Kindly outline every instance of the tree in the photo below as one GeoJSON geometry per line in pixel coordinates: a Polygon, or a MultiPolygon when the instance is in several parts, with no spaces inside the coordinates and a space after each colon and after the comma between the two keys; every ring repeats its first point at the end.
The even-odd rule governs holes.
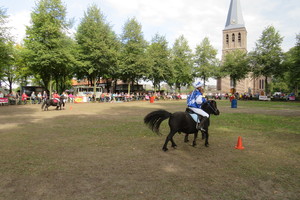
{"type": "Polygon", "coordinates": [[[6,26],[8,16],[6,14],[6,10],[0,7],[0,87],[1,85],[1,79],[5,78],[4,70],[7,69],[8,66],[11,59],[12,45],[12,42],[9,33],[9,28],[7,27],[6,26]]]}
{"type": "Polygon", "coordinates": [[[121,35],[122,46],[121,48],[120,71],[120,75],[121,79],[128,82],[128,93],[130,93],[130,82],[133,84],[142,78],[146,77],[149,70],[149,66],[150,60],[146,53],[147,43],[144,39],[142,31],[142,27],[135,18],[131,18],[133,19],[128,19],[123,28],[123,31],[121,35]]]}
{"type": "Polygon", "coordinates": [[[26,38],[23,40],[27,51],[25,54],[26,60],[31,70],[35,73],[34,76],[41,78],[45,87],[52,90],[51,84],[54,79],[56,90],[61,91],[66,87],[65,84],[72,76],[72,67],[74,62],[74,58],[71,52],[72,41],[66,34],[66,33],[71,24],[66,19],[66,9],[60,0],[40,0],[31,14],[31,26],[26,27],[26,38]]]}
{"type": "Polygon", "coordinates": [[[17,80],[18,79],[17,74],[17,68],[15,60],[16,59],[17,51],[17,50],[14,45],[13,42],[10,42],[6,44],[7,53],[8,55],[6,59],[5,58],[5,63],[2,68],[2,76],[0,79],[0,81],[2,81],[8,85],[9,89],[10,94],[12,91],[12,86],[17,80]]]}
{"type": "Polygon", "coordinates": [[[297,34],[296,39],[296,46],[292,48],[286,53],[285,53],[283,65],[286,66],[287,70],[286,78],[286,82],[289,86],[290,90],[292,91],[298,96],[299,91],[300,79],[300,34],[297,34]]]}
{"type": "Polygon", "coordinates": [[[194,57],[194,75],[195,77],[199,77],[204,80],[204,86],[208,78],[217,76],[216,72],[217,70],[218,63],[218,59],[216,57],[217,53],[217,49],[213,48],[213,47],[210,43],[209,38],[205,37],[200,44],[196,46],[196,51],[194,57]]]}
{"type": "Polygon", "coordinates": [[[171,52],[171,59],[172,65],[174,69],[174,76],[172,80],[168,80],[170,84],[175,83],[175,87],[180,91],[181,86],[189,85],[192,81],[192,65],[193,67],[192,58],[192,53],[187,41],[182,34],[178,39],[176,39],[171,52]]]}
{"type": "Polygon", "coordinates": [[[78,44],[80,61],[81,61],[81,65],[79,70],[77,70],[77,75],[80,77],[87,77],[94,85],[94,92],[96,92],[96,82],[102,78],[112,78],[116,70],[118,62],[118,58],[119,42],[116,35],[112,30],[109,24],[105,22],[105,17],[95,5],[90,6],[84,14],[84,17],[78,27],[76,38],[78,44]]]}
{"type": "Polygon", "coordinates": [[[16,45],[15,47],[14,64],[16,67],[16,71],[17,82],[19,82],[21,87],[24,86],[26,86],[28,83],[28,79],[31,75],[32,77],[33,72],[31,72],[29,67],[25,59],[26,57],[26,55],[25,55],[27,51],[22,45],[16,45]]]}
{"type": "Polygon", "coordinates": [[[268,78],[272,78],[272,76],[282,76],[285,71],[281,68],[283,67],[281,64],[283,55],[281,47],[281,44],[283,39],[273,26],[269,26],[263,31],[261,36],[260,38],[256,43],[256,47],[253,54],[252,59],[254,59],[255,60],[251,62],[254,63],[253,68],[254,76],[258,77],[259,76],[264,76],[265,78],[265,90],[266,94],[269,94],[268,78]]]}
{"type": "Polygon", "coordinates": [[[229,75],[232,82],[232,85],[235,92],[235,90],[237,81],[239,81],[246,78],[248,74],[250,71],[249,62],[249,58],[248,60],[246,52],[238,49],[230,52],[229,52],[225,55],[223,64],[221,66],[221,71],[225,74],[222,74],[226,76],[229,75]]]}
{"type": "Polygon", "coordinates": [[[168,42],[167,42],[165,37],[157,34],[152,38],[151,44],[148,46],[147,52],[150,58],[151,64],[150,71],[148,77],[152,81],[154,86],[154,91],[158,87],[160,91],[160,84],[162,81],[166,81],[170,79],[172,76],[173,72],[170,63],[170,51],[168,48],[168,42]]]}

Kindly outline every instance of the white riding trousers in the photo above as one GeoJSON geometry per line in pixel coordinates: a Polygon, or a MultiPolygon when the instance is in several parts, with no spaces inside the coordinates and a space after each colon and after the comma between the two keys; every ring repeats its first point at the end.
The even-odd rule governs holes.
{"type": "Polygon", "coordinates": [[[190,109],[196,113],[204,117],[210,118],[209,117],[209,116],[206,112],[199,108],[189,107],[189,109],[190,109]]]}

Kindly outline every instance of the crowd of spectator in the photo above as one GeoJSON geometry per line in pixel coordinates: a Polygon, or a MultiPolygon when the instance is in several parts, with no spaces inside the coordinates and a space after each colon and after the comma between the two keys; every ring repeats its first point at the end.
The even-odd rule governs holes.
{"type": "Polygon", "coordinates": [[[99,98],[95,98],[95,96],[93,95],[88,95],[88,102],[118,102],[123,101],[121,102],[138,101],[149,101],[150,99],[150,97],[154,97],[156,101],[157,100],[176,100],[183,99],[182,94],[176,93],[161,93],[157,92],[137,93],[131,93],[131,94],[120,92],[122,93],[102,93],[99,98]]]}
{"type": "Polygon", "coordinates": [[[233,94],[229,93],[221,94],[222,93],[218,93],[211,95],[207,95],[208,98],[213,99],[226,100],[230,99],[228,100],[235,98],[233,99],[244,100],[251,100],[253,99],[253,95],[248,93],[237,93],[233,94]]]}
{"type": "MultiPolygon", "coordinates": [[[[130,94],[122,92],[120,93],[103,93],[97,97],[92,94],[85,94],[84,99],[85,97],[85,102],[97,102],[101,103],[108,102],[112,103],[115,102],[143,101],[149,101],[152,96],[156,100],[178,100],[187,98],[188,94],[182,93],[170,93],[166,92],[166,93],[155,92],[133,93],[130,94]]],[[[6,103],[0,102],[0,105],[8,104],[10,105],[33,104],[40,104],[46,99],[53,97],[53,93],[49,96],[46,91],[37,93],[33,92],[28,96],[25,92],[21,94],[17,92],[13,92],[6,95],[0,91],[0,98],[7,98],[8,100],[6,103]]],[[[234,99],[243,100],[251,100],[257,98],[259,98],[254,95],[246,93],[234,93],[236,94],[227,93],[223,94],[219,93],[213,94],[206,94],[207,99],[226,100],[230,100],[234,99]]],[[[64,92],[59,96],[64,96],[64,101],[70,103],[74,103],[78,97],[78,96],[71,93],[64,92]]],[[[279,95],[272,97],[274,98],[282,98],[282,94],[279,95]]]]}
{"type": "MultiPolygon", "coordinates": [[[[86,102],[111,102],[109,103],[118,102],[141,101],[149,101],[150,97],[154,97],[156,101],[157,100],[173,100],[186,99],[186,94],[172,93],[147,92],[145,93],[132,93],[130,94],[121,92],[123,93],[102,93],[99,98],[92,94],[86,94],[84,97],[86,98],[86,102]]],[[[32,104],[40,104],[46,99],[53,97],[53,93],[50,95],[48,95],[45,90],[43,93],[39,92],[38,93],[32,92],[31,95],[27,95],[25,92],[21,94],[18,92],[13,92],[5,95],[0,91],[0,98],[7,98],[8,100],[7,104],[11,105],[32,104]]],[[[71,93],[64,92],[59,95],[64,97],[64,101],[70,103],[74,103],[78,96],[71,93]]]]}

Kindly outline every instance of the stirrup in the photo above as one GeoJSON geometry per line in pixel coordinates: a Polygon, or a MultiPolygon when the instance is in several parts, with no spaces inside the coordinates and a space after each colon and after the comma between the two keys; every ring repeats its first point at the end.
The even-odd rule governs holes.
{"type": "Polygon", "coordinates": [[[196,124],[196,129],[201,131],[205,131],[205,130],[201,125],[200,127],[200,122],[196,124]]]}

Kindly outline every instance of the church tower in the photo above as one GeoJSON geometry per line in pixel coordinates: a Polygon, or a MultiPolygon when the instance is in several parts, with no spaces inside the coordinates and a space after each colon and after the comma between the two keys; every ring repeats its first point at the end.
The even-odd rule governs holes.
{"type": "MultiPolygon", "coordinates": [[[[222,61],[227,53],[237,49],[247,52],[247,30],[246,30],[240,3],[240,0],[231,0],[226,22],[225,27],[223,31],[223,40],[222,57],[222,61]]],[[[236,92],[243,93],[247,92],[248,93],[252,93],[250,89],[254,87],[252,82],[248,77],[244,80],[237,82],[236,87],[236,91],[233,91],[233,84],[229,77],[224,77],[226,78],[221,78],[217,80],[217,89],[221,91],[221,93],[227,93],[231,92],[232,93],[236,92]]]]}
{"type": "Polygon", "coordinates": [[[241,9],[240,2],[239,0],[231,0],[224,31],[223,29],[223,41],[222,58],[224,57],[227,52],[238,49],[245,51],[247,51],[247,33],[244,22],[241,9]]]}

